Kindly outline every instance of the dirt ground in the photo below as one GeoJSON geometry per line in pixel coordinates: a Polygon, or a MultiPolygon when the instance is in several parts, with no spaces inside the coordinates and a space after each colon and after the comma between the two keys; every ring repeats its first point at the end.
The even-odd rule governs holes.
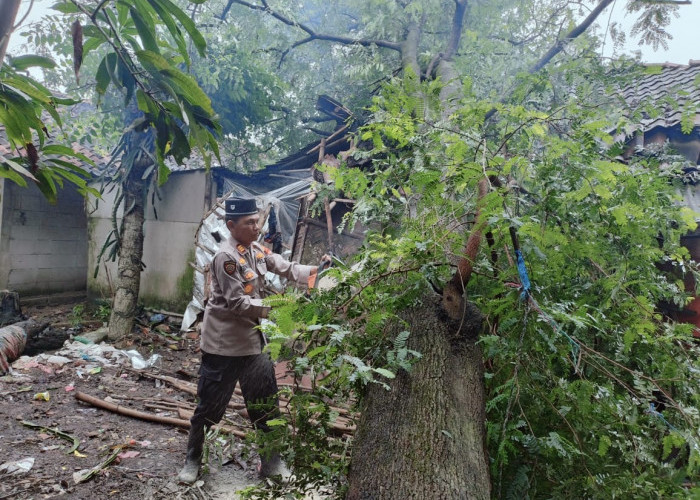
{"type": "MultiPolygon", "coordinates": [[[[259,482],[256,472],[258,458],[256,453],[246,454],[241,438],[222,439],[210,447],[209,473],[200,475],[200,481],[191,486],[177,484],[176,477],[185,457],[187,430],[171,425],[150,422],[118,414],[78,400],[75,395],[81,393],[129,409],[182,419],[185,412],[194,408],[195,396],[152,376],[166,376],[195,386],[199,363],[198,340],[195,332],[179,339],[179,318],[174,316],[160,317],[148,312],[140,317],[139,330],[119,345],[83,343],[81,336],[101,326],[101,321],[80,308],[80,302],[58,306],[23,307],[24,314],[35,319],[49,321],[52,326],[43,334],[50,350],[41,352],[42,346],[14,362],[12,373],[0,379],[0,499],[66,498],[91,500],[120,498],[139,499],[235,499],[236,490],[259,482]],[[154,353],[161,357],[153,365],[137,370],[133,363],[152,361],[154,353]],[[130,358],[123,353],[134,350],[141,355],[130,358]],[[101,465],[115,455],[112,463],[101,465]],[[92,467],[93,476],[85,478],[92,467]]],[[[231,408],[226,416],[230,425],[247,426],[247,422],[231,408]]]]}

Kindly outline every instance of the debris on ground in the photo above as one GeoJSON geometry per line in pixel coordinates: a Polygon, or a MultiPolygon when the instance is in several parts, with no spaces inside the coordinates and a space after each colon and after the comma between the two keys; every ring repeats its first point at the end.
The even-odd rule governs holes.
{"type": "Polygon", "coordinates": [[[90,500],[125,498],[185,499],[208,498],[220,500],[237,497],[231,492],[260,482],[255,472],[255,455],[247,456],[241,438],[251,426],[238,412],[244,406],[241,398],[235,399],[240,408],[230,408],[222,427],[240,446],[227,449],[228,456],[211,455],[210,471],[218,471],[215,478],[231,483],[210,486],[215,474],[204,474],[199,487],[205,496],[187,486],[177,484],[177,473],[184,463],[189,416],[196,406],[194,394],[179,389],[169,381],[188,383],[187,389],[195,388],[200,359],[197,337],[183,339],[170,333],[177,332],[180,319],[161,313],[143,316],[136,331],[117,346],[106,343],[106,328],[90,330],[75,326],[72,316],[75,303],[38,310],[26,309],[25,314],[50,325],[42,330],[48,340],[63,336],[59,345],[48,351],[22,355],[7,363],[7,369],[0,378],[0,419],[5,423],[0,428],[0,499],[11,498],[19,500],[60,497],[90,500]],[[154,422],[112,411],[114,407],[153,417],[154,422]],[[95,399],[109,408],[94,406],[95,399]],[[151,319],[159,323],[150,328],[151,319]],[[226,461],[235,465],[223,466],[226,461]]]}
{"type": "MultiPolygon", "coordinates": [[[[133,333],[117,345],[105,343],[107,328],[84,319],[77,327],[73,312],[75,303],[58,306],[23,311],[38,322],[51,323],[39,332],[53,349],[20,356],[8,365],[8,373],[0,377],[0,420],[5,423],[0,429],[0,499],[63,498],[93,500],[127,498],[232,500],[239,498],[235,491],[260,483],[256,470],[259,460],[255,453],[250,453],[243,439],[251,428],[240,389],[232,398],[221,424],[215,429],[216,445],[210,451],[206,471],[193,486],[177,484],[177,475],[184,461],[189,420],[196,407],[196,388],[200,359],[198,335],[194,331],[182,336],[176,335],[181,319],[163,311],[150,311],[141,316],[133,333]],[[51,344],[62,337],[58,345],[51,344]]],[[[338,409],[345,420],[338,422],[338,434],[351,433],[354,427],[345,409],[338,409]]],[[[286,368],[278,365],[279,387],[293,383],[286,368]]]]}

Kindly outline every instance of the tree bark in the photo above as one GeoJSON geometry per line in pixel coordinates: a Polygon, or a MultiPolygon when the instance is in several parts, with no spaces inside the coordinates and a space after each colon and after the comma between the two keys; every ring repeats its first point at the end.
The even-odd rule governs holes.
{"type": "Polygon", "coordinates": [[[21,0],[3,0],[0,4],[0,65],[2,65],[13,29],[15,20],[20,6],[21,0]]]}
{"type": "Polygon", "coordinates": [[[110,317],[108,338],[116,342],[131,332],[137,311],[143,250],[143,228],[145,208],[144,203],[145,198],[144,194],[145,184],[141,177],[146,167],[138,168],[135,164],[123,185],[123,202],[125,209],[119,254],[117,284],[110,317]]]}
{"type": "MultiPolygon", "coordinates": [[[[143,230],[146,196],[153,174],[145,175],[148,168],[154,164],[154,135],[152,127],[144,131],[128,130],[123,137],[124,151],[121,161],[123,205],[124,209],[121,231],[119,235],[118,272],[116,287],[109,324],[108,339],[118,341],[132,331],[135,317],[137,313],[141,271],[144,267],[142,262],[144,237],[143,230]]],[[[133,98],[125,110],[125,123],[128,129],[142,114],[137,107],[133,98]]]]}
{"type": "Polygon", "coordinates": [[[420,352],[422,357],[409,372],[402,371],[389,383],[390,391],[377,384],[370,386],[363,402],[363,411],[354,443],[349,478],[348,500],[373,499],[397,500],[434,498],[447,499],[490,499],[491,488],[485,441],[485,400],[481,349],[474,343],[481,330],[482,316],[474,306],[467,303],[465,321],[451,321],[440,308],[440,299],[437,295],[425,297],[421,305],[406,312],[403,317],[411,327],[409,347],[420,352]]]}

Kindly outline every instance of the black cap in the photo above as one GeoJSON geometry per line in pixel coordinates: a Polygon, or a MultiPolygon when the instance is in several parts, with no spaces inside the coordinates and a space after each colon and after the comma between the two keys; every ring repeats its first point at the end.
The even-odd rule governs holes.
{"type": "Polygon", "coordinates": [[[225,216],[239,216],[250,215],[258,213],[257,204],[255,198],[230,198],[225,201],[225,216]]]}

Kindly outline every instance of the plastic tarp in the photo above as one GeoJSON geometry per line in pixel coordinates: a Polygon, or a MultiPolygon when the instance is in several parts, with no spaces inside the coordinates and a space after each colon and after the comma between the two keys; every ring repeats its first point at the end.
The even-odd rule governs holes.
{"type": "MultiPolygon", "coordinates": [[[[296,229],[300,202],[300,198],[309,193],[311,178],[307,178],[293,183],[278,189],[262,194],[254,194],[242,186],[232,183],[226,186],[230,189],[222,199],[226,199],[233,196],[238,197],[255,198],[262,213],[270,209],[270,213],[263,223],[261,238],[270,231],[269,225],[272,220],[276,221],[277,231],[281,233],[282,247],[282,255],[291,253],[296,229]]],[[[193,297],[186,309],[180,330],[187,330],[196,322],[198,314],[204,310],[205,280],[204,270],[210,263],[214,255],[219,249],[220,241],[225,241],[229,236],[229,232],[225,225],[224,216],[224,208],[218,205],[207,214],[202,221],[196,235],[194,287],[193,297]]],[[[266,276],[266,284],[277,290],[281,290],[283,286],[278,277],[269,272],[266,276]]]]}

